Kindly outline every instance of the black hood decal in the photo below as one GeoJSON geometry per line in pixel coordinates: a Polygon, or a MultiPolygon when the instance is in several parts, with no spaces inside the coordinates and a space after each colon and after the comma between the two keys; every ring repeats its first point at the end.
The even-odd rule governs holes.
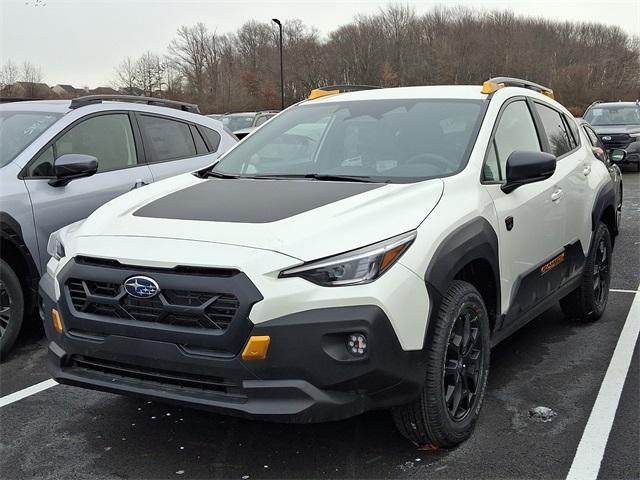
{"type": "Polygon", "coordinates": [[[362,193],[384,186],[384,184],[306,180],[262,180],[240,179],[210,179],[165,196],[148,204],[134,212],[134,216],[186,220],[243,223],[267,223],[280,220],[362,193]]]}

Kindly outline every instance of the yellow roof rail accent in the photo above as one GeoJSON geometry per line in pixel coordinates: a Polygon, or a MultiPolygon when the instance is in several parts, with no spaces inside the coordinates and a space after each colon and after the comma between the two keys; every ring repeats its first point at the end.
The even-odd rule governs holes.
{"type": "Polygon", "coordinates": [[[530,89],[542,94],[550,98],[554,99],[554,93],[552,89],[535,83],[530,81],[511,77],[494,77],[483,83],[481,93],[486,94],[491,94],[503,87],[518,87],[530,89]]]}
{"type": "Polygon", "coordinates": [[[493,93],[499,89],[504,87],[505,85],[501,83],[497,83],[489,81],[484,81],[483,84],[482,88],[481,93],[485,94],[489,94],[493,93]]]}
{"type": "Polygon", "coordinates": [[[308,100],[312,100],[318,98],[329,95],[339,94],[341,90],[323,90],[322,88],[318,88],[311,91],[308,97],[308,100]]]}
{"type": "Polygon", "coordinates": [[[312,100],[318,98],[329,95],[356,91],[376,89],[381,88],[377,86],[365,85],[333,85],[329,86],[320,87],[311,91],[308,97],[308,100],[312,100]]]}

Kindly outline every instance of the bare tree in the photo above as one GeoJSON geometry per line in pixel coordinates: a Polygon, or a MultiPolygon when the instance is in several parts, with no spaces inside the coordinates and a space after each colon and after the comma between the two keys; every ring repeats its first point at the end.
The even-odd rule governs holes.
{"type": "Polygon", "coordinates": [[[128,94],[132,94],[137,87],[136,68],[136,62],[129,57],[128,57],[115,68],[115,78],[114,82],[117,88],[128,94]]]}
{"type": "MultiPolygon", "coordinates": [[[[595,99],[635,99],[640,97],[640,38],[630,36],[618,27],[592,23],[562,22],[518,16],[509,11],[479,11],[464,7],[437,7],[419,16],[409,5],[393,4],[371,15],[360,15],[321,38],[317,31],[298,20],[284,22],[285,100],[290,104],[305,97],[312,88],[335,83],[369,84],[387,86],[444,84],[478,84],[494,75],[520,76],[547,85],[555,90],[557,99],[579,112],[595,99]]],[[[278,35],[272,24],[250,20],[235,32],[224,34],[210,31],[203,23],[180,27],[165,57],[147,53],[137,60],[125,60],[116,71],[119,85],[135,86],[150,94],[165,94],[198,103],[203,111],[226,111],[244,109],[277,108],[279,80],[278,35]]]]}
{"type": "Polygon", "coordinates": [[[0,92],[5,96],[12,96],[14,88],[14,83],[18,80],[19,74],[19,70],[18,66],[9,59],[4,63],[0,69],[0,92]]]}

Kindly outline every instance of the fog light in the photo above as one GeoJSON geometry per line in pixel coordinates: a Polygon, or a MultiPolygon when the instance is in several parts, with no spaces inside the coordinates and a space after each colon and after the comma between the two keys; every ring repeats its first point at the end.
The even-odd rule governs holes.
{"type": "Polygon", "coordinates": [[[364,356],[367,352],[367,337],[363,334],[358,333],[348,334],[347,341],[347,347],[349,351],[353,356],[360,357],[364,356]]]}
{"type": "Polygon", "coordinates": [[[60,313],[55,309],[52,309],[52,321],[55,331],[62,334],[64,329],[60,313]]]}

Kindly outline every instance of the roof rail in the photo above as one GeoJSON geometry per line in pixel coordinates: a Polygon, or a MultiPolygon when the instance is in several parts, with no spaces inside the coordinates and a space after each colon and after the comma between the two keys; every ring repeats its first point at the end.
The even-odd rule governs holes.
{"type": "Polygon", "coordinates": [[[493,93],[499,89],[505,87],[518,87],[530,89],[547,96],[551,98],[554,98],[553,90],[549,88],[530,81],[511,77],[494,77],[483,83],[482,93],[488,94],[493,93]]]}
{"type": "Polygon", "coordinates": [[[17,102],[32,101],[36,101],[43,100],[43,98],[27,97],[6,97],[2,96],[4,97],[0,97],[0,103],[12,103],[17,102]]]}
{"type": "Polygon", "coordinates": [[[135,103],[143,103],[149,105],[160,106],[179,109],[180,110],[195,113],[200,113],[198,105],[159,98],[130,95],[90,95],[75,98],[71,100],[70,108],[75,109],[89,105],[98,104],[107,101],[117,101],[135,103]]]}
{"type": "Polygon", "coordinates": [[[336,94],[356,91],[376,89],[382,88],[378,86],[366,85],[333,85],[331,86],[326,86],[317,88],[312,90],[308,96],[308,100],[312,100],[319,97],[336,94]]]}

